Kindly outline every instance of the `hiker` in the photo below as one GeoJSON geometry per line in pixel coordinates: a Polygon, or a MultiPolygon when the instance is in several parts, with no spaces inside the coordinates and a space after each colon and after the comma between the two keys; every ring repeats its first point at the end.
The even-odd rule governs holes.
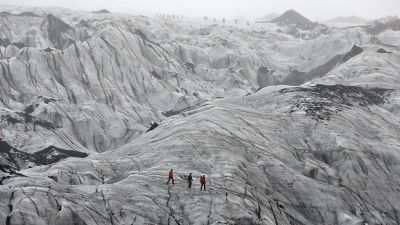
{"type": "Polygon", "coordinates": [[[173,171],[173,169],[170,169],[168,176],[169,174],[169,180],[168,178],[167,184],[169,184],[170,180],[172,180],[172,184],[174,184],[173,171]]]}
{"type": "Polygon", "coordinates": [[[190,173],[187,180],[188,180],[188,188],[191,188],[193,180],[192,175],[192,173],[190,173]]]}
{"type": "Polygon", "coordinates": [[[206,191],[206,185],[205,187],[206,183],[205,175],[204,175],[200,177],[201,188],[201,192],[204,186],[204,191],[206,191]]]}

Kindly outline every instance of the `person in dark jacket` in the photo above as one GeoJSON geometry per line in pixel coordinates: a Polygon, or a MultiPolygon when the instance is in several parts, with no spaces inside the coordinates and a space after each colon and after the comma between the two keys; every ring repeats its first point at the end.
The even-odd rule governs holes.
{"type": "Polygon", "coordinates": [[[188,180],[188,187],[191,188],[193,180],[192,175],[192,173],[190,173],[187,180],[188,180]]]}
{"type": "Polygon", "coordinates": [[[173,169],[170,169],[169,174],[168,173],[169,178],[167,182],[168,185],[171,179],[172,180],[172,184],[174,184],[173,171],[173,169]]]}
{"type": "Polygon", "coordinates": [[[205,175],[204,175],[200,177],[201,189],[202,191],[203,189],[204,186],[204,191],[206,191],[206,180],[205,175]]]}

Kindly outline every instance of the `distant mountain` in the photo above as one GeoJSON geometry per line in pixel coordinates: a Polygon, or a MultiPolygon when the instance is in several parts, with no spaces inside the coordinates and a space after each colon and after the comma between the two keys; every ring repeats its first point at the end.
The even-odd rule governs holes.
{"type": "Polygon", "coordinates": [[[285,12],[280,16],[272,20],[271,21],[271,22],[276,23],[280,25],[288,25],[293,26],[293,25],[297,28],[303,29],[307,28],[311,28],[315,26],[315,23],[314,23],[294,10],[289,10],[285,12]]]}
{"type": "Polygon", "coordinates": [[[275,13],[271,13],[269,14],[264,16],[258,19],[257,18],[257,22],[269,22],[274,19],[280,16],[278,15],[280,14],[275,13]]]}
{"type": "Polygon", "coordinates": [[[369,20],[359,17],[355,16],[351,16],[347,17],[340,16],[324,22],[322,23],[330,25],[347,26],[362,25],[366,24],[369,20]]]}
{"type": "Polygon", "coordinates": [[[368,24],[372,25],[378,23],[385,23],[383,24],[394,22],[400,20],[398,16],[396,15],[394,16],[388,16],[376,19],[368,22],[368,24]]]}
{"type": "Polygon", "coordinates": [[[94,11],[92,12],[94,13],[110,13],[110,11],[106,9],[100,9],[102,10],[94,11]]]}

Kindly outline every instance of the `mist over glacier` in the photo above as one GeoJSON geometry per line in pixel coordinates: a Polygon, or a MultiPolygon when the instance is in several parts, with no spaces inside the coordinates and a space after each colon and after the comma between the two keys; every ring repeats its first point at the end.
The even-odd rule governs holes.
{"type": "Polygon", "coordinates": [[[254,21],[244,17],[220,18],[212,16],[194,17],[178,14],[158,12],[153,15],[135,15],[116,13],[111,9],[80,11],[52,7],[5,6],[0,9],[0,219],[5,225],[142,224],[214,224],[331,225],[400,224],[400,18],[393,16],[372,20],[356,18],[340,18],[323,23],[317,22],[294,10],[261,16],[254,21]],[[199,177],[204,174],[207,180],[207,191],[200,191],[199,177]],[[166,184],[171,167],[174,171],[175,184],[166,184]],[[192,188],[187,188],[187,175],[193,173],[194,181],[192,188]]]}

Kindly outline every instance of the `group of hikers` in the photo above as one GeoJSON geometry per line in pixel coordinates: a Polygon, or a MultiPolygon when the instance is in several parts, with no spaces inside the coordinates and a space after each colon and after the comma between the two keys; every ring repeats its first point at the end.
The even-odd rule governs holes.
{"type": "MultiPolygon", "coordinates": [[[[206,180],[205,175],[201,175],[199,179],[200,180],[201,188],[200,190],[202,191],[202,190],[206,191],[206,180]]],[[[174,172],[171,168],[168,174],[169,179],[168,177],[167,185],[172,179],[172,184],[174,184],[174,172]]],[[[188,184],[188,188],[191,188],[193,181],[192,173],[190,173],[187,178],[188,184]]]]}

